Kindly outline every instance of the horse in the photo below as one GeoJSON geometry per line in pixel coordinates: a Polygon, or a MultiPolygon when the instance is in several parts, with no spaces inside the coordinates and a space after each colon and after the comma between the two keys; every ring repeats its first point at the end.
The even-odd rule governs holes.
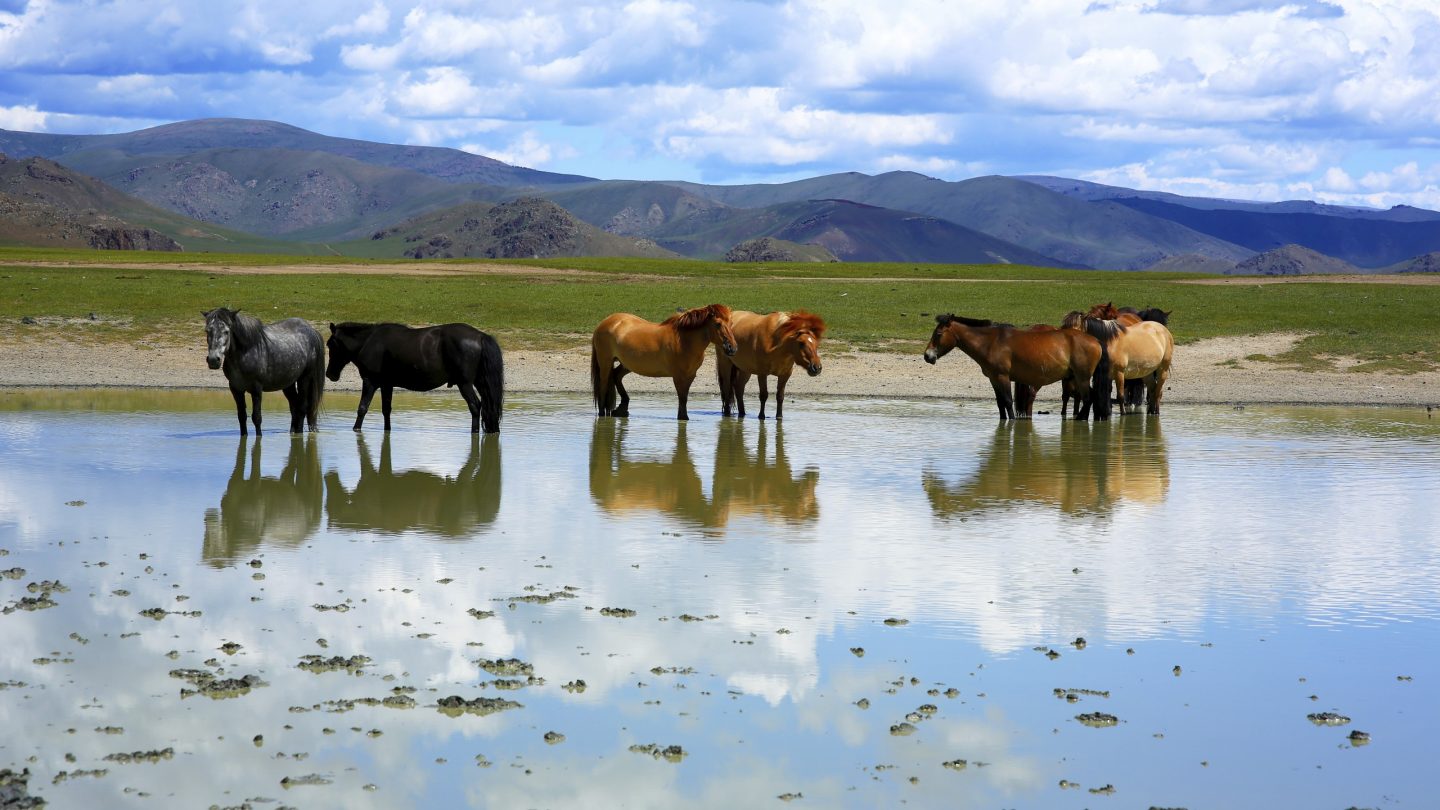
{"type": "Polygon", "coordinates": [[[428,391],[444,385],[457,387],[471,412],[471,433],[479,433],[482,421],[485,433],[498,433],[502,413],[504,380],[502,350],[493,337],[466,324],[456,323],[420,328],[391,323],[348,323],[330,324],[331,335],[327,343],[331,358],[325,374],[333,381],[338,381],[345,366],[353,362],[362,380],[362,392],[353,431],[360,431],[376,390],[381,392],[385,432],[391,430],[392,393],[396,386],[409,390],[428,391]]]}
{"type": "Polygon", "coordinates": [[[1088,398],[1094,383],[1103,383],[1103,379],[1096,376],[1104,348],[1096,339],[1076,330],[1028,331],[982,319],[974,319],[947,314],[935,317],[937,325],[924,352],[924,360],[932,365],[957,346],[975,361],[992,384],[1001,421],[1017,417],[1010,388],[1012,380],[1037,389],[1068,377],[1074,379],[1077,397],[1088,398]]]}
{"type": "Polygon", "coordinates": [[[658,324],[628,313],[611,314],[598,325],[592,336],[591,375],[593,397],[599,416],[628,417],[629,396],[623,385],[622,378],[632,372],[649,377],[671,377],[678,397],[677,420],[688,420],[687,406],[688,392],[703,361],[707,344],[717,344],[728,357],[736,354],[736,341],[730,325],[731,308],[721,304],[712,304],[678,313],[658,324]],[[618,407],[614,404],[617,392],[620,398],[618,407]]]}
{"type": "Polygon", "coordinates": [[[253,554],[264,546],[299,547],[320,528],[323,492],[321,467],[317,441],[313,434],[308,437],[292,436],[284,466],[276,477],[261,475],[262,443],[258,440],[250,447],[248,475],[246,466],[248,437],[241,439],[236,449],[233,468],[218,507],[207,508],[204,517],[204,534],[201,559],[213,567],[223,568],[253,554]]]}
{"type": "Polygon", "coordinates": [[[332,470],[324,475],[326,526],[399,535],[415,531],[448,539],[469,538],[493,524],[499,514],[502,484],[501,439],[495,435],[470,434],[469,453],[463,465],[454,475],[442,475],[423,469],[395,469],[389,432],[383,435],[377,468],[374,462],[363,433],[355,435],[360,464],[358,479],[350,489],[345,486],[338,471],[332,470]]]}
{"type": "Polygon", "coordinates": [[[801,366],[813,378],[823,370],[817,347],[827,327],[818,315],[802,311],[790,313],[778,312],[762,315],[746,311],[732,311],[731,326],[735,336],[736,348],[733,358],[725,356],[720,349],[716,349],[716,365],[722,400],[722,416],[730,416],[733,401],[738,417],[743,419],[745,415],[743,400],[746,385],[752,375],[758,376],[760,409],[758,418],[764,420],[768,395],[767,376],[776,376],[776,420],[782,419],[785,388],[796,365],[801,366]]]}
{"type": "MultiPolygon", "coordinates": [[[[1122,415],[1128,412],[1125,388],[1126,378],[1142,380],[1147,390],[1146,413],[1157,414],[1165,383],[1168,378],[1173,356],[1173,338],[1166,326],[1156,321],[1138,320],[1139,314],[1121,313],[1110,303],[1093,307],[1086,315],[1086,329],[1105,343],[1109,362],[1108,373],[1114,384],[1122,415]]],[[[1110,386],[1106,384],[1104,395],[1108,399],[1110,386]]]]}
{"type": "Polygon", "coordinates": [[[323,395],[325,359],[325,345],[319,333],[307,322],[298,318],[290,318],[266,325],[254,317],[221,307],[204,313],[207,342],[207,363],[210,369],[223,369],[235,402],[241,436],[248,436],[245,394],[249,394],[252,401],[251,419],[257,436],[261,435],[263,391],[282,390],[289,404],[292,433],[302,433],[307,422],[311,431],[316,430],[319,405],[323,395]]]}

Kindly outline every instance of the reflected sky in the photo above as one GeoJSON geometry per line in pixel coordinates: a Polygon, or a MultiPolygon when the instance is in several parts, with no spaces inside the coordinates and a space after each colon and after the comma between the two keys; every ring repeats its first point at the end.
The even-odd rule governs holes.
{"type": "Polygon", "coordinates": [[[1438,715],[1440,622],[1440,432],[1422,411],[1187,408],[1086,426],[1045,419],[999,427],[983,403],[835,399],[800,402],[783,425],[638,410],[630,420],[595,420],[580,397],[515,396],[499,437],[457,431],[448,398],[412,395],[405,429],[353,435],[344,396],[328,403],[318,436],[239,439],[225,396],[74,394],[0,392],[0,572],[0,608],[0,728],[0,767],[30,767],[32,790],[59,806],[204,805],[268,798],[307,807],[768,805],[794,792],[809,806],[1343,806],[1426,802],[1430,718],[1438,715]],[[236,698],[182,697],[181,667],[265,682],[236,698]],[[523,708],[451,719],[434,708],[447,695],[513,699],[523,708]],[[309,654],[370,657],[357,674],[297,669],[309,654]],[[490,674],[475,662],[517,657],[544,683],[490,674]],[[108,754],[171,747],[174,758],[150,765],[106,762],[108,754]],[[13,609],[46,579],[61,581],[46,610],[13,609]],[[628,748],[680,744],[690,755],[677,765],[628,748]],[[1086,728],[1074,716],[1099,710],[1119,717],[1115,728],[1086,728]],[[1305,716],[1326,710],[1351,716],[1350,726],[1317,727],[1305,716]],[[283,788],[280,780],[313,774],[331,784],[283,788]],[[108,768],[108,774],[53,781],[59,772],[108,768]],[[413,709],[368,704],[399,695],[415,700],[413,709]],[[1371,745],[1350,746],[1351,729],[1372,733],[1371,745]]]}

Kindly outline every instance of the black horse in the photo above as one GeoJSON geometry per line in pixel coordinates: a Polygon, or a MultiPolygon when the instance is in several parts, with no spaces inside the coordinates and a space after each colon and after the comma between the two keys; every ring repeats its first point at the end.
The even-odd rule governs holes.
{"type": "Polygon", "coordinates": [[[503,361],[500,346],[491,336],[465,324],[455,323],[417,329],[394,323],[369,324],[349,323],[330,324],[331,335],[327,344],[331,356],[325,375],[337,382],[345,365],[354,362],[362,381],[362,393],[353,430],[360,431],[376,389],[381,392],[385,431],[389,431],[393,390],[397,386],[408,390],[429,391],[442,385],[458,387],[468,406],[472,417],[471,433],[478,433],[483,419],[485,433],[498,433],[503,401],[503,361]]]}

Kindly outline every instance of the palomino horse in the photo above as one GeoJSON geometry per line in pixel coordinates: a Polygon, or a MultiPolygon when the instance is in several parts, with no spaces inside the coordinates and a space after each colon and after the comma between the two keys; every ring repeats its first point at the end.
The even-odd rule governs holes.
{"type": "Polygon", "coordinates": [[[822,369],[818,346],[827,326],[819,316],[806,312],[778,312],[762,315],[747,311],[732,311],[731,326],[735,336],[736,348],[733,358],[716,351],[716,364],[723,406],[722,415],[729,417],[733,401],[739,418],[745,418],[743,399],[746,386],[752,375],[758,376],[760,409],[758,419],[765,419],[765,407],[768,396],[767,376],[776,376],[776,419],[781,420],[786,386],[795,366],[801,366],[812,377],[820,375],[822,369]]]}
{"type": "Polygon", "coordinates": [[[466,324],[454,323],[417,329],[394,323],[348,323],[330,324],[331,336],[328,341],[331,357],[326,373],[332,381],[338,381],[346,364],[353,362],[362,380],[362,393],[353,430],[360,431],[376,390],[381,391],[384,431],[391,431],[392,394],[395,387],[425,392],[442,386],[457,386],[470,411],[472,433],[478,433],[483,419],[485,433],[498,433],[503,403],[503,359],[501,349],[493,337],[466,324]]]}
{"type": "Polygon", "coordinates": [[[924,352],[924,359],[931,365],[957,346],[980,365],[982,371],[992,383],[1001,420],[1016,417],[1011,390],[1012,380],[1037,389],[1069,377],[1075,381],[1076,396],[1088,398],[1102,355],[1102,346],[1097,340],[1077,330],[1029,331],[987,320],[966,318],[948,314],[935,317],[937,325],[924,352]]]}
{"type": "Polygon", "coordinates": [[[688,420],[687,405],[688,393],[704,357],[706,346],[713,343],[732,357],[736,351],[735,338],[730,326],[730,308],[719,303],[679,313],[658,324],[627,313],[612,314],[598,325],[592,337],[591,373],[593,398],[600,416],[628,417],[629,396],[622,383],[623,376],[632,372],[649,377],[668,377],[672,379],[678,396],[677,420],[688,420]],[[620,398],[618,407],[614,404],[617,392],[620,398]]]}
{"type": "MultiPolygon", "coordinates": [[[[1104,335],[1109,364],[1109,377],[1113,380],[1122,415],[1128,412],[1125,396],[1125,383],[1127,379],[1143,379],[1147,392],[1146,413],[1158,414],[1165,383],[1168,378],[1173,356],[1173,338],[1166,326],[1156,321],[1138,321],[1128,324],[1121,320],[1121,314],[1110,304],[1094,306],[1086,315],[1086,326],[1091,335],[1104,335]]],[[[1139,318],[1137,314],[1124,319],[1139,318]]],[[[1109,388],[1107,384],[1105,393],[1108,398],[1109,388]]]]}
{"type": "Polygon", "coordinates": [[[325,347],[320,335],[308,322],[298,318],[290,318],[268,325],[251,316],[221,307],[204,313],[207,338],[207,363],[211,369],[223,369],[235,402],[241,435],[247,435],[245,394],[250,394],[253,406],[251,416],[257,436],[261,435],[262,411],[262,392],[282,390],[290,405],[291,433],[302,433],[307,420],[311,431],[316,429],[318,410],[324,387],[325,347]]]}

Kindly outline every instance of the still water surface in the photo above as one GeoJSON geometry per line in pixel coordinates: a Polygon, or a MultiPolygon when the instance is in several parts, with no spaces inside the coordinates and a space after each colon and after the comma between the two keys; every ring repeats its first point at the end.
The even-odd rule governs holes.
{"type": "Polygon", "coordinates": [[[353,400],[331,396],[318,435],[241,440],[224,393],[0,392],[0,572],[0,737],[0,767],[31,769],[31,790],[58,807],[350,806],[785,806],[834,807],[1271,807],[1426,806],[1440,703],[1440,428],[1420,410],[1172,407],[1161,417],[1130,416],[1107,425],[1063,424],[1055,416],[998,428],[989,404],[845,399],[799,401],[784,427],[697,412],[683,425],[662,402],[625,420],[595,420],[580,396],[513,396],[500,436],[472,437],[458,397],[397,397],[394,433],[351,434],[353,400]],[[521,705],[486,715],[439,711],[446,696],[502,698],[521,705]],[[307,655],[369,658],[352,672],[299,669],[307,655]],[[189,670],[248,681],[251,687],[206,696],[189,670]],[[157,762],[119,763],[108,755],[169,749],[157,762]],[[56,579],[52,608],[17,609],[56,579]],[[1351,717],[1349,725],[1319,726],[1306,718],[1322,711],[1351,717]],[[631,749],[680,745],[680,762],[631,749]],[[1089,727],[1077,715],[1113,714],[1115,726],[1089,727]]]}

